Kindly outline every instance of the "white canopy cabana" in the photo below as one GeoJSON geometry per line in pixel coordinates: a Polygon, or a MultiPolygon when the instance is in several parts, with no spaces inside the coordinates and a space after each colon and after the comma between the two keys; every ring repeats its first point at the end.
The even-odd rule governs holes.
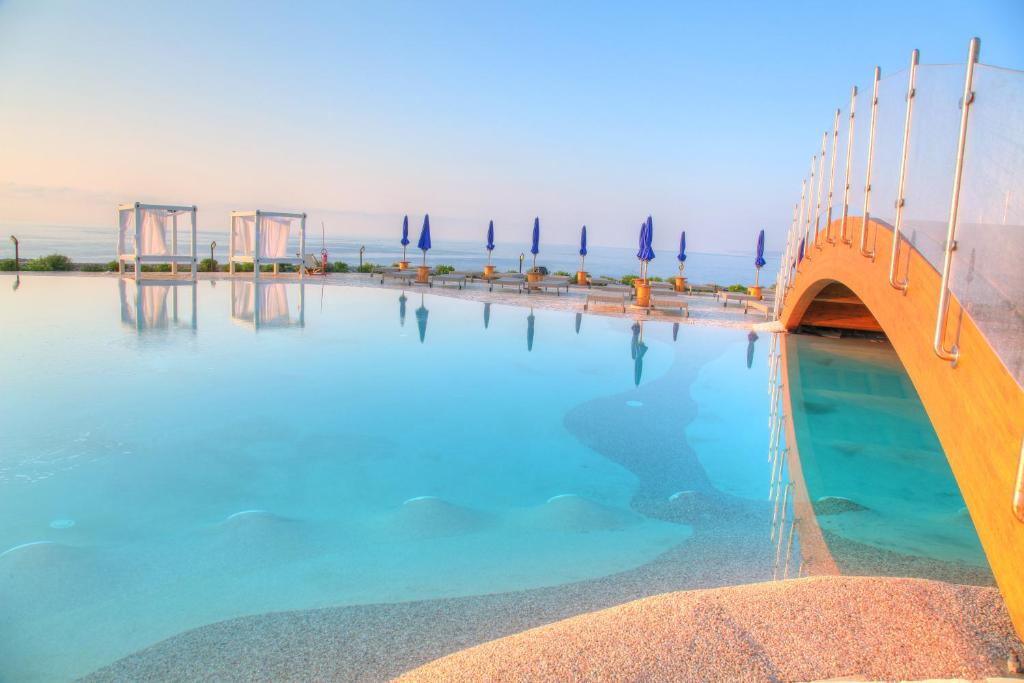
{"type": "Polygon", "coordinates": [[[253,326],[256,330],[272,327],[304,327],[304,282],[299,282],[297,318],[293,318],[289,307],[287,287],[296,285],[287,285],[283,282],[253,282],[245,280],[231,280],[231,314],[234,321],[253,326]]]}
{"type": "Polygon", "coordinates": [[[252,263],[254,278],[260,278],[260,265],[273,265],[274,274],[278,273],[280,264],[297,265],[300,279],[304,276],[305,240],[306,213],[271,212],[259,210],[232,212],[228,259],[230,272],[234,274],[236,263],[252,263]],[[292,224],[295,219],[299,221],[298,250],[294,256],[289,256],[289,240],[292,224]]]}
{"type": "Polygon", "coordinates": [[[119,273],[125,274],[125,263],[130,262],[134,264],[134,277],[141,278],[143,264],[170,264],[172,274],[177,274],[179,264],[190,265],[191,277],[195,279],[198,271],[196,225],[196,206],[157,205],[137,203],[118,205],[118,224],[119,228],[117,250],[119,273]],[[178,236],[179,218],[189,219],[190,245],[188,253],[179,252],[178,236]]]}

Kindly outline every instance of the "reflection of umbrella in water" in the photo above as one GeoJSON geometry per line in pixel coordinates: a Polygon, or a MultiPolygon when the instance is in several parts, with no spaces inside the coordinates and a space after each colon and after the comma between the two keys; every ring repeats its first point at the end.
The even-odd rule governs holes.
{"type": "Polygon", "coordinates": [[[672,331],[672,335],[673,341],[677,341],[678,334],[680,325],[678,324],[680,323],[673,323],[672,331]]]}
{"type": "Polygon", "coordinates": [[[531,307],[527,320],[527,343],[528,351],[532,351],[535,331],[535,316],[531,307]]]}
{"type": "Polygon", "coordinates": [[[752,330],[748,335],[748,343],[746,357],[746,364],[748,369],[752,368],[754,353],[755,343],[758,339],[757,334],[752,330]]]}
{"type": "Polygon", "coordinates": [[[643,358],[647,351],[647,347],[642,338],[643,329],[640,323],[636,322],[632,327],[633,336],[631,342],[631,355],[634,361],[634,380],[635,386],[639,386],[642,377],[643,367],[643,358]]]}
{"type": "Polygon", "coordinates": [[[577,312],[575,316],[575,331],[578,335],[580,332],[582,320],[582,313],[577,312]]]}
{"type": "Polygon", "coordinates": [[[12,284],[12,290],[15,291],[20,287],[20,275],[16,275],[15,281],[12,284]]]}
{"type": "Polygon", "coordinates": [[[403,291],[399,299],[399,303],[400,325],[404,327],[404,325],[406,318],[406,308],[407,298],[403,291]]]}
{"type": "Polygon", "coordinates": [[[484,303],[483,318],[485,330],[489,327],[489,322],[491,310],[491,303],[487,302],[489,303],[484,303]]]}
{"type": "Polygon", "coordinates": [[[421,294],[421,305],[415,312],[416,319],[421,343],[425,342],[426,329],[429,311],[425,308],[423,296],[421,294]]]}

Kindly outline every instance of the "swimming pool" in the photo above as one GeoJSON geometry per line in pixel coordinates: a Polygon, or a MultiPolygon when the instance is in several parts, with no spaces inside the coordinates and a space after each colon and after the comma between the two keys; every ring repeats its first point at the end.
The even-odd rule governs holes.
{"type": "MultiPolygon", "coordinates": [[[[161,656],[189,636],[189,656],[211,670],[194,645],[216,622],[298,610],[314,619],[351,619],[355,606],[366,606],[411,641],[422,631],[413,659],[562,617],[662,591],[770,579],[775,548],[770,540],[766,335],[753,340],[745,330],[653,323],[465,301],[425,292],[222,280],[164,288],[104,278],[34,276],[0,281],[3,322],[0,368],[6,386],[0,424],[5,441],[0,464],[0,680],[67,680],[110,665],[97,678],[139,679],[149,656],[161,656]],[[437,605],[475,624],[471,633],[440,634],[437,620],[415,624],[408,611],[437,605]],[[155,644],[144,656],[117,661],[155,644]]],[[[230,651],[224,637],[259,642],[273,616],[261,621],[229,621],[209,650],[230,651]]],[[[396,653],[390,661],[348,663],[369,677],[399,671],[408,663],[396,653]]],[[[931,442],[922,458],[933,469],[946,465],[931,442]]],[[[914,555],[921,548],[895,541],[888,550],[914,555]]],[[[872,535],[838,530],[870,547],[872,535]]],[[[966,550],[948,561],[979,564],[966,550]]],[[[897,477],[912,477],[921,463],[912,463],[897,477]]]]}

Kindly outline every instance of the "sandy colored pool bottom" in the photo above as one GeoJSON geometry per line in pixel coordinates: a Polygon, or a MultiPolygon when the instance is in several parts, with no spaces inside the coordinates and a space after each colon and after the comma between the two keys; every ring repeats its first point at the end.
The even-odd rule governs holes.
{"type": "Polygon", "coordinates": [[[403,683],[474,681],[807,681],[846,677],[856,680],[916,680],[932,678],[976,679],[1005,674],[1008,652],[1021,647],[997,590],[990,588],[961,586],[926,580],[859,577],[822,577],[706,590],[669,593],[574,617],[454,653],[398,677],[403,683]]]}

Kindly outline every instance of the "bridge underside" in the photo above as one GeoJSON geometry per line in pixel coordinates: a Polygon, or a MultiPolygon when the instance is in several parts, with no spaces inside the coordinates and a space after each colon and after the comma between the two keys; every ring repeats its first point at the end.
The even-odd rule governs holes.
{"type": "Polygon", "coordinates": [[[955,365],[938,357],[932,348],[941,279],[933,267],[906,242],[901,243],[897,274],[909,283],[905,292],[889,285],[889,265],[894,234],[888,226],[869,221],[865,240],[876,256],[867,258],[860,251],[862,220],[849,218],[845,242],[838,238],[839,220],[830,225],[831,243],[822,238],[808,250],[791,282],[779,320],[790,331],[802,325],[883,333],[890,341],[913,382],[944,449],[1018,632],[1024,637],[1024,525],[1013,516],[1012,503],[1024,431],[1024,392],[955,298],[951,303],[945,341],[947,349],[958,344],[961,356],[955,365]]]}
{"type": "Polygon", "coordinates": [[[826,285],[810,302],[801,320],[801,324],[816,327],[874,332],[884,332],[877,320],[868,308],[850,288],[840,282],[833,282],[826,285]]]}

